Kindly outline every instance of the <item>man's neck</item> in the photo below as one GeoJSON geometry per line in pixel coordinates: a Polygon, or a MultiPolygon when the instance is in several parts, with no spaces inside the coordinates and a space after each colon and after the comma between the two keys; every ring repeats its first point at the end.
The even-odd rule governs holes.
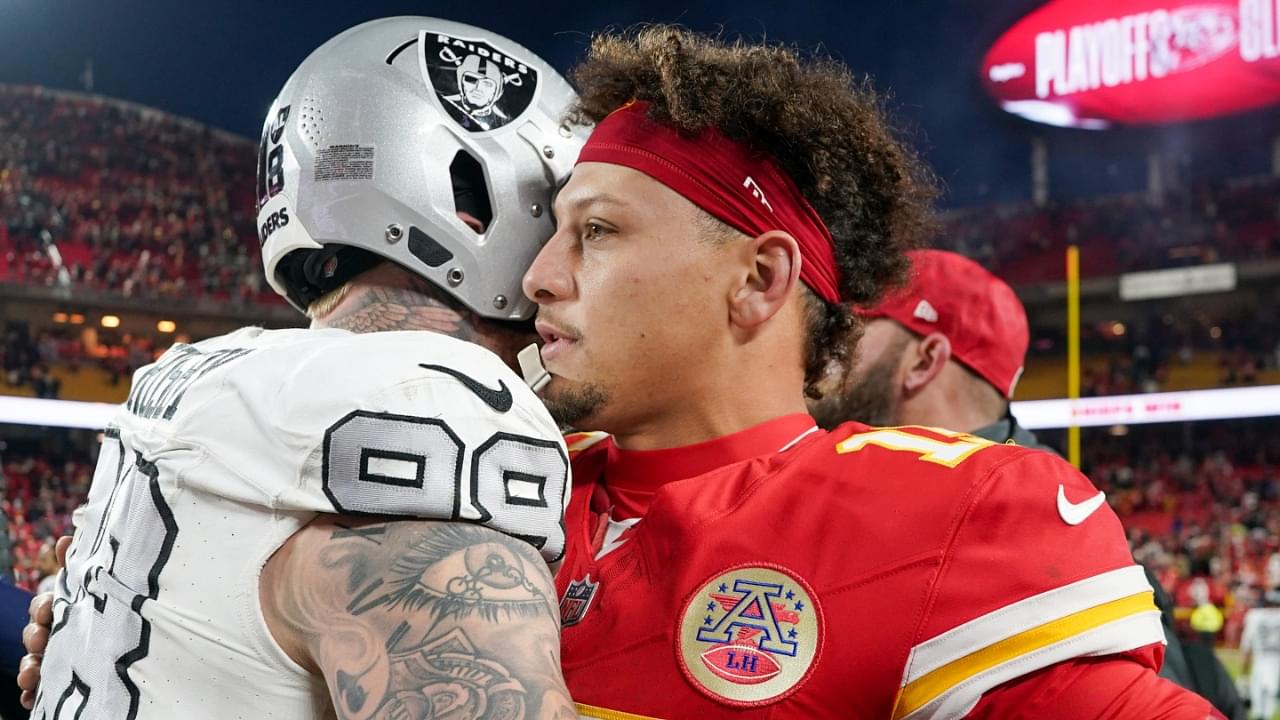
{"type": "Polygon", "coordinates": [[[798,353],[787,351],[801,345],[800,338],[784,335],[770,339],[758,336],[750,345],[737,342],[723,346],[712,344],[702,348],[699,362],[677,381],[654,389],[648,402],[640,403],[631,409],[645,414],[636,414],[620,408],[627,418],[611,431],[618,447],[630,450],[656,450],[691,445],[730,435],[788,415],[808,413],[805,394],[805,372],[798,353]]]}
{"type": "Polygon", "coordinates": [[[526,333],[516,326],[487,321],[448,298],[430,282],[389,263],[384,263],[358,276],[331,308],[312,320],[311,328],[341,328],[357,333],[396,331],[430,331],[477,344],[495,353],[513,368],[517,368],[516,353],[523,347],[536,339],[531,329],[526,333]]]}
{"type": "Polygon", "coordinates": [[[738,366],[747,366],[743,374],[727,373],[700,387],[682,385],[680,399],[665,405],[665,409],[647,418],[633,418],[625,430],[614,432],[615,443],[621,448],[632,450],[655,450],[696,444],[739,432],[787,415],[808,413],[803,390],[803,373],[774,365],[757,373],[747,360],[738,366]],[[759,384],[749,388],[743,388],[741,377],[762,378],[759,384]]]}
{"type": "Polygon", "coordinates": [[[405,330],[423,330],[436,332],[472,342],[477,336],[476,325],[478,318],[469,313],[463,314],[436,297],[437,292],[429,282],[389,266],[380,266],[354,279],[345,294],[330,311],[312,320],[312,328],[340,328],[359,333],[405,330]]]}
{"type": "Polygon", "coordinates": [[[939,393],[926,398],[919,396],[908,401],[900,408],[895,424],[935,427],[958,432],[968,433],[987,426],[1000,419],[976,406],[966,398],[955,396],[946,399],[939,393]]]}
{"type": "Polygon", "coordinates": [[[769,407],[757,407],[746,410],[739,408],[723,413],[705,410],[696,414],[688,414],[637,427],[628,432],[617,433],[614,437],[614,443],[620,448],[630,450],[658,450],[697,444],[734,434],[772,420],[798,413],[808,413],[803,399],[798,399],[793,403],[769,407]]]}

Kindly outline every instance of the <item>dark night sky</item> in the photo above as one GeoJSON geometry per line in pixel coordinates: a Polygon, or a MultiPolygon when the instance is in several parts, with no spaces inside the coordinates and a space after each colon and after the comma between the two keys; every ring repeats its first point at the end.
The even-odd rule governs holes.
{"type": "MultiPolygon", "coordinates": [[[[1240,126],[1256,132],[1260,118],[1270,129],[1280,128],[1275,112],[1188,129],[1111,132],[1105,137],[1080,131],[1043,130],[1000,113],[979,89],[977,68],[986,45],[1036,4],[1036,0],[880,0],[873,2],[804,2],[800,0],[752,0],[699,2],[517,3],[506,0],[435,1],[373,0],[357,3],[160,0],[0,0],[0,81],[77,88],[86,57],[94,60],[96,92],[153,106],[255,138],[269,103],[295,66],[324,40],[361,21],[392,15],[433,15],[486,27],[517,40],[564,71],[582,54],[591,31],[646,21],[677,21],[699,30],[726,30],[812,48],[820,45],[893,93],[893,108],[948,188],[947,205],[1028,198],[1029,140],[1033,133],[1048,133],[1054,193],[1068,195],[1140,187],[1145,169],[1144,146],[1181,147],[1204,135],[1240,137],[1240,126]]],[[[1247,158],[1271,157],[1252,140],[1233,151],[1247,158]]]]}

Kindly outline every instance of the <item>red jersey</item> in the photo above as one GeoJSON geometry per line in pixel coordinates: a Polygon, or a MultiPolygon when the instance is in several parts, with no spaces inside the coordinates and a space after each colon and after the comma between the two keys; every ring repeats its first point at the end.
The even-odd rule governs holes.
{"type": "Polygon", "coordinates": [[[568,687],[586,718],[876,718],[909,720],[964,717],[992,689],[1074,658],[1123,655],[1156,669],[1163,652],[1160,618],[1142,569],[1133,563],[1120,523],[1097,489],[1070,465],[1048,453],[928,428],[874,428],[852,423],[825,433],[799,414],[692,447],[649,452],[623,452],[603,435],[569,436],[575,487],[566,517],[567,549],[557,581],[563,622],[562,661],[568,687]],[[616,504],[633,505],[648,505],[634,525],[610,513],[616,504]]]}

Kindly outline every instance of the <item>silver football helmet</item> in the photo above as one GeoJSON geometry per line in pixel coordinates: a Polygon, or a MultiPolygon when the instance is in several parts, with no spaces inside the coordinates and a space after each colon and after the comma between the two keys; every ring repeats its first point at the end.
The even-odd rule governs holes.
{"type": "Polygon", "coordinates": [[[562,76],[530,51],[504,37],[476,27],[428,17],[397,17],[368,22],[341,33],[310,54],[287,82],[268,113],[258,154],[258,226],[267,281],[299,310],[384,257],[433,282],[484,318],[527,320],[535,308],[521,292],[521,277],[554,229],[550,208],[553,190],[567,177],[590,130],[565,124],[562,116],[577,96],[562,76]]]}

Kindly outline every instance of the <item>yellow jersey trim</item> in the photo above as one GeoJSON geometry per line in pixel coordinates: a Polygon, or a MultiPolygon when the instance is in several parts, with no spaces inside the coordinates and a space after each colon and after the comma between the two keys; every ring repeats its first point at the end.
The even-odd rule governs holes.
{"type": "Polygon", "coordinates": [[[905,686],[901,691],[893,716],[894,720],[900,720],[928,704],[954,687],[979,674],[1033,652],[1126,617],[1156,610],[1152,592],[1144,591],[1071,614],[1006,638],[936,669],[905,686]]]}
{"type": "Polygon", "coordinates": [[[600,720],[662,720],[657,718],[628,713],[620,711],[597,707],[580,703],[576,703],[577,710],[582,717],[600,720]]]}

